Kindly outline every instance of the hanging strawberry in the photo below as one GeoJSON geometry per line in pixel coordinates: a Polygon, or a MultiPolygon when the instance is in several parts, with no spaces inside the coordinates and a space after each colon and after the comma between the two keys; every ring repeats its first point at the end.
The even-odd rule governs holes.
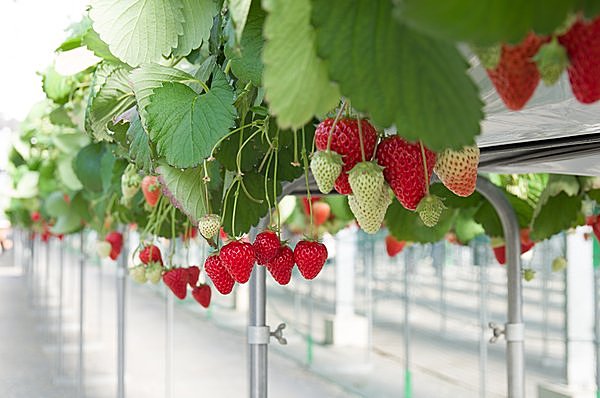
{"type": "Polygon", "coordinates": [[[212,281],[217,290],[224,295],[230,294],[233,289],[235,282],[221,261],[219,255],[209,255],[205,261],[204,268],[208,276],[212,281]]]}
{"type": "Polygon", "coordinates": [[[277,253],[266,265],[268,270],[277,283],[281,285],[286,285],[290,282],[293,268],[294,266],[294,253],[288,245],[284,245],[279,248],[277,253]]]}
{"type": "Polygon", "coordinates": [[[294,260],[297,265],[300,272],[304,278],[310,280],[315,278],[321,271],[327,259],[328,255],[327,249],[324,244],[316,241],[307,240],[303,240],[298,242],[294,250],[294,260]]]}
{"type": "Polygon", "coordinates": [[[144,197],[149,206],[154,207],[157,203],[161,195],[160,184],[156,176],[145,176],[142,180],[141,185],[144,197]]]}
{"type": "Polygon", "coordinates": [[[476,187],[477,175],[477,170],[479,162],[480,150],[476,145],[463,147],[461,150],[453,150],[447,149],[437,155],[434,171],[440,179],[444,186],[457,195],[464,197],[471,195],[474,191],[476,187]]]}

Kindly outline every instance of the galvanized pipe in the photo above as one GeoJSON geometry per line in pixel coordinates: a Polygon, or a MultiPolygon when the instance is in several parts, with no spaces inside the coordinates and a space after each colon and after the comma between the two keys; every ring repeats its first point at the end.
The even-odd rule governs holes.
{"type": "Polygon", "coordinates": [[[125,311],[126,299],[126,281],[128,250],[128,236],[125,231],[123,239],[124,243],[117,264],[116,282],[117,296],[117,394],[117,398],[125,398],[125,328],[126,316],[125,311]]]}
{"type": "Polygon", "coordinates": [[[506,260],[508,295],[507,323],[505,325],[505,336],[507,344],[506,359],[507,370],[508,398],[525,398],[525,371],[524,348],[524,327],[522,313],[523,304],[522,299],[522,282],[520,258],[520,232],[516,214],[509,201],[500,189],[488,180],[480,177],[477,182],[477,191],[489,201],[496,211],[503,227],[506,251],[506,260]]]}
{"type": "Polygon", "coordinates": [[[78,397],[85,397],[84,384],[85,371],[84,356],[84,326],[85,304],[84,298],[85,284],[85,257],[84,236],[84,232],[80,232],[79,236],[80,240],[79,245],[79,278],[79,325],[78,348],[78,374],[77,385],[78,397]]]}

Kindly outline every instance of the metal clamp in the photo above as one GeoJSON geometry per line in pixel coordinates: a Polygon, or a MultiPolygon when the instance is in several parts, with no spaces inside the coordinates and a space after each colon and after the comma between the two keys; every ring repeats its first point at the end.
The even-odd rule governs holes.
{"type": "Polygon", "coordinates": [[[248,326],[247,331],[248,343],[254,345],[265,345],[270,343],[270,337],[275,338],[280,344],[285,345],[287,344],[287,339],[283,335],[283,329],[285,329],[286,325],[285,323],[280,323],[275,330],[276,331],[271,332],[269,326],[248,326]]]}
{"type": "Polygon", "coordinates": [[[503,328],[499,325],[494,322],[489,322],[488,327],[492,330],[493,336],[489,339],[489,343],[493,344],[497,342],[500,337],[505,334],[505,329],[503,328]]]}

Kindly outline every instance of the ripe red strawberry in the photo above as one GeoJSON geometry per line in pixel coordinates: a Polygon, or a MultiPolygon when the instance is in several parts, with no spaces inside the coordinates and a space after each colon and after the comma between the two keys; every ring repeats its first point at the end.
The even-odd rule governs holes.
{"type": "MultiPolygon", "coordinates": [[[[379,164],[384,167],[383,171],[385,179],[402,205],[409,210],[416,210],[417,206],[426,193],[430,181],[425,181],[425,175],[424,164],[422,154],[421,144],[417,143],[409,143],[399,136],[395,135],[384,139],[379,145],[377,149],[377,160],[379,164]]],[[[436,159],[436,154],[423,146],[427,165],[427,175],[431,178],[436,159]]]]}
{"type": "Polygon", "coordinates": [[[275,257],[270,260],[266,265],[268,270],[271,274],[274,279],[281,285],[287,285],[290,281],[294,264],[294,253],[288,245],[284,245],[279,248],[278,252],[275,257]]]}
{"type": "Polygon", "coordinates": [[[592,226],[593,232],[596,237],[596,239],[600,241],[600,218],[596,215],[591,215],[593,216],[588,216],[586,220],[586,224],[592,226]]]}
{"type": "MultiPolygon", "coordinates": [[[[310,214],[310,208],[308,198],[305,196],[304,195],[301,199],[304,212],[305,215],[309,216],[310,214]]],[[[313,204],[318,201],[320,200],[320,196],[313,195],[311,198],[310,202],[313,204]]]]}
{"type": "Polygon", "coordinates": [[[179,299],[184,299],[187,293],[188,275],[189,277],[187,270],[184,268],[175,268],[166,272],[162,277],[163,281],[179,299]]]}
{"type": "Polygon", "coordinates": [[[191,266],[187,268],[186,269],[188,273],[188,282],[191,287],[195,287],[197,285],[199,277],[200,271],[199,267],[197,266],[191,266]]]}
{"type": "MultiPolygon", "coordinates": [[[[492,238],[492,245],[493,251],[498,263],[502,264],[506,264],[506,248],[503,239],[492,238]]],[[[532,249],[535,245],[535,242],[531,241],[529,234],[530,231],[529,228],[523,228],[520,232],[521,250],[521,254],[525,253],[532,249]]]]}
{"type": "Polygon", "coordinates": [[[456,195],[464,197],[471,195],[474,191],[476,187],[477,175],[477,170],[480,154],[479,148],[475,145],[469,146],[457,151],[448,149],[438,154],[435,165],[434,170],[437,175],[445,186],[456,195]]]}
{"type": "MultiPolygon", "coordinates": [[[[360,145],[360,139],[357,119],[342,118],[338,120],[337,124],[331,133],[331,139],[330,150],[342,155],[343,166],[342,171],[336,181],[335,186],[336,191],[341,194],[351,194],[352,192],[348,181],[348,177],[347,173],[359,162],[363,160],[360,145]]],[[[374,127],[366,120],[362,119],[361,126],[365,155],[365,160],[371,160],[373,155],[377,139],[377,133],[374,127]]],[[[319,124],[315,132],[315,143],[318,150],[323,151],[327,150],[327,144],[334,119],[328,118],[319,124]]]]}
{"type": "Polygon", "coordinates": [[[531,32],[520,44],[516,45],[503,44],[500,60],[497,66],[493,69],[487,69],[487,73],[498,94],[508,108],[512,110],[520,110],[532,96],[540,80],[540,75],[535,63],[532,59],[536,54],[541,46],[547,39],[535,35],[531,32]]]}
{"type": "Polygon", "coordinates": [[[143,194],[145,198],[147,203],[152,207],[156,206],[157,203],[161,195],[160,184],[156,176],[145,176],[142,180],[141,186],[142,188],[143,194]]]}
{"type": "Polygon", "coordinates": [[[316,226],[320,226],[328,220],[331,214],[331,209],[328,203],[321,201],[319,201],[313,204],[313,222],[316,226]]]}
{"type": "Polygon", "coordinates": [[[156,263],[163,264],[162,258],[160,250],[157,246],[151,244],[143,247],[139,254],[139,258],[141,262],[145,265],[152,263],[156,263]]]}
{"type": "Polygon", "coordinates": [[[236,282],[241,283],[245,283],[249,280],[255,261],[255,254],[253,246],[250,243],[238,241],[232,241],[226,245],[221,249],[220,258],[226,269],[236,282]]]}
{"type": "Polygon", "coordinates": [[[253,246],[256,258],[257,263],[260,265],[265,265],[277,254],[281,244],[280,240],[276,233],[272,231],[263,231],[256,236],[253,246]]]}
{"type": "Polygon", "coordinates": [[[31,213],[31,219],[33,222],[37,222],[40,221],[41,217],[40,212],[38,211],[33,211],[35,212],[31,213]]]}
{"type": "Polygon", "coordinates": [[[327,259],[328,255],[327,248],[321,242],[302,240],[296,246],[294,250],[294,260],[297,265],[300,272],[304,278],[310,280],[315,278],[319,273],[323,267],[327,259]]]}
{"type": "Polygon", "coordinates": [[[559,41],[566,49],[569,57],[570,65],[567,70],[573,93],[579,102],[588,104],[596,101],[600,99],[600,17],[596,17],[593,21],[587,22],[580,19],[575,22],[565,34],[559,37],[559,41]]]}
{"type": "Polygon", "coordinates": [[[216,288],[221,294],[225,295],[229,294],[232,290],[234,286],[235,282],[231,276],[222,263],[218,255],[212,255],[207,257],[204,264],[204,268],[208,276],[212,281],[216,288]]]}
{"type": "Polygon", "coordinates": [[[109,256],[112,260],[116,260],[120,254],[123,246],[123,235],[116,231],[108,233],[104,240],[111,244],[111,250],[109,256]]]}
{"type": "Polygon", "coordinates": [[[386,251],[389,257],[393,257],[400,253],[403,249],[405,247],[406,243],[405,241],[398,241],[394,236],[390,235],[389,235],[385,237],[386,251]]]}
{"type": "Polygon", "coordinates": [[[206,308],[210,305],[211,297],[211,290],[209,285],[205,284],[201,284],[192,290],[192,296],[202,307],[206,308]]]}

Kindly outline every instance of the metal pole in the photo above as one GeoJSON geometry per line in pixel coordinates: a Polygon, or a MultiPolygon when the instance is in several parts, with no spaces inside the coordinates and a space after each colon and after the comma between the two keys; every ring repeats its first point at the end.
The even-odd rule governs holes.
{"type": "Polygon", "coordinates": [[[371,353],[373,345],[373,293],[372,289],[373,285],[373,260],[375,253],[374,242],[373,237],[369,236],[367,242],[366,249],[368,250],[368,254],[365,260],[365,274],[366,284],[365,288],[366,306],[366,312],[368,323],[367,352],[366,363],[371,364],[371,353]]]}
{"type": "Polygon", "coordinates": [[[172,398],[172,391],[173,347],[173,315],[174,297],[165,285],[165,362],[165,398],[172,398]]]}
{"type": "MultiPolygon", "coordinates": [[[[249,367],[249,396],[252,398],[266,398],[268,394],[267,376],[268,370],[268,353],[269,329],[266,325],[266,267],[255,266],[250,279],[249,294],[249,319],[248,323],[249,367]]],[[[258,227],[253,227],[250,232],[250,238],[252,242],[260,229],[263,230],[266,226],[268,222],[267,218],[263,218],[259,223],[258,227]]]]}
{"type": "Polygon", "coordinates": [[[125,309],[126,281],[128,250],[128,234],[124,233],[124,243],[121,254],[118,259],[117,266],[116,280],[117,288],[117,398],[125,398],[125,328],[126,316],[125,309]]]}
{"type": "Polygon", "coordinates": [[[415,257],[414,254],[414,247],[409,247],[406,251],[405,255],[404,274],[403,282],[404,284],[404,334],[405,374],[404,397],[407,398],[412,398],[412,381],[410,353],[410,285],[409,281],[410,275],[409,266],[414,266],[413,262],[415,257]]]}
{"type": "MultiPolygon", "coordinates": [[[[482,261],[479,265],[479,273],[480,271],[479,280],[480,283],[479,288],[479,306],[480,328],[479,353],[479,368],[480,372],[479,376],[480,398],[486,398],[487,380],[487,363],[488,353],[487,346],[488,342],[485,334],[488,332],[487,317],[487,264],[482,261]]],[[[480,249],[478,244],[476,250],[480,249]]]]}
{"type": "Polygon", "coordinates": [[[84,365],[84,323],[85,303],[84,299],[85,281],[85,266],[84,232],[82,231],[79,236],[80,237],[79,258],[80,277],[79,284],[79,326],[78,349],[78,381],[77,383],[78,397],[84,397],[85,394],[84,389],[84,372],[85,374],[84,365]]]}
{"type": "Polygon", "coordinates": [[[522,282],[520,258],[520,237],[518,221],[514,210],[502,191],[488,180],[480,177],[477,182],[477,190],[489,201],[496,211],[499,217],[503,228],[506,248],[506,259],[508,294],[508,301],[507,322],[505,326],[505,336],[507,344],[506,362],[507,368],[507,381],[508,387],[507,394],[508,398],[523,398],[525,394],[524,329],[522,313],[522,282]]]}
{"type": "Polygon", "coordinates": [[[594,339],[596,367],[595,371],[596,385],[596,397],[600,398],[600,315],[599,311],[598,300],[600,300],[599,287],[599,271],[598,266],[594,263],[594,339]]]}
{"type": "Polygon", "coordinates": [[[548,259],[548,251],[551,247],[548,247],[547,243],[543,243],[547,246],[542,251],[542,262],[543,266],[542,283],[542,314],[543,320],[542,357],[542,362],[545,363],[549,356],[548,351],[549,323],[549,318],[548,314],[549,310],[549,294],[548,281],[551,272],[548,259]]]}
{"type": "Polygon", "coordinates": [[[64,244],[65,243],[61,242],[59,250],[59,284],[58,288],[59,292],[57,333],[58,356],[57,371],[59,379],[63,376],[64,370],[64,350],[63,343],[64,345],[63,326],[63,309],[64,291],[63,293],[64,285],[64,244]]]}

